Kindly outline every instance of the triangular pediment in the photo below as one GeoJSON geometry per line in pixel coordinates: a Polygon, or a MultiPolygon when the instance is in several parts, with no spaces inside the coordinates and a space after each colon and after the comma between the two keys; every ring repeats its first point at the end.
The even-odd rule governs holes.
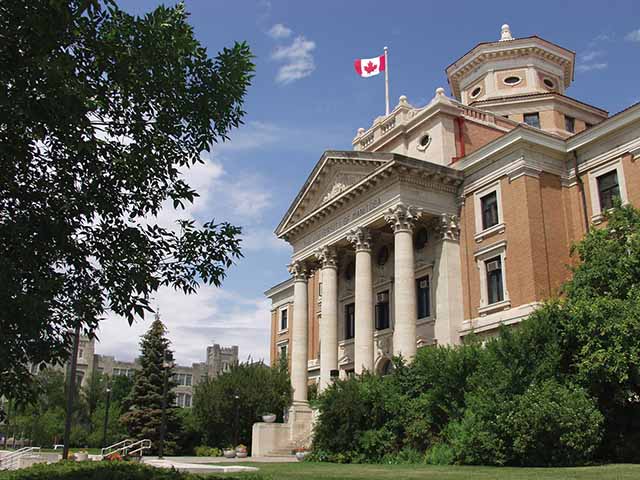
{"type": "Polygon", "coordinates": [[[350,151],[327,151],[323,155],[291,205],[281,222],[276,232],[278,234],[337,197],[375,172],[391,160],[386,154],[350,151]]]}

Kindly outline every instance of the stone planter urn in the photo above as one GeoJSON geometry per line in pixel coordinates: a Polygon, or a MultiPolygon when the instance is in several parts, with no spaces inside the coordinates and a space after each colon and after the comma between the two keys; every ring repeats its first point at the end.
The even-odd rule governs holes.
{"type": "Polygon", "coordinates": [[[237,459],[238,458],[246,458],[248,455],[249,454],[245,451],[241,451],[243,452],[236,452],[237,459]]]}
{"type": "Polygon", "coordinates": [[[274,414],[263,414],[262,417],[263,422],[268,423],[274,423],[276,420],[277,416],[274,414]]]}
{"type": "Polygon", "coordinates": [[[79,451],[74,454],[74,457],[76,461],[88,461],[88,452],[84,451],[79,451]]]}
{"type": "Polygon", "coordinates": [[[235,450],[231,449],[224,449],[223,452],[224,457],[227,458],[235,458],[236,454],[235,450]]]}
{"type": "Polygon", "coordinates": [[[298,461],[302,461],[305,459],[309,452],[305,451],[299,451],[295,453],[296,458],[298,461]]]}

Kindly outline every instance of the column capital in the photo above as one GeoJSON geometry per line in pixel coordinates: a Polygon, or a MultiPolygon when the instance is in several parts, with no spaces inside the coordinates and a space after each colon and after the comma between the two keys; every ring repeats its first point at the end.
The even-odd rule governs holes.
{"type": "Polygon", "coordinates": [[[321,268],[332,268],[337,269],[337,252],[335,248],[330,246],[326,246],[318,249],[315,253],[316,256],[321,263],[321,268]]]}
{"type": "Polygon", "coordinates": [[[369,229],[365,227],[358,227],[351,230],[347,236],[347,240],[355,247],[356,251],[371,251],[371,235],[369,229]]]}
{"type": "Polygon", "coordinates": [[[386,222],[391,225],[394,232],[405,231],[412,232],[416,222],[418,220],[422,217],[422,209],[416,207],[411,205],[406,205],[401,203],[393,207],[390,207],[384,217],[386,222]]]}
{"type": "Polygon", "coordinates": [[[457,215],[443,213],[440,216],[439,220],[436,225],[436,230],[440,233],[442,240],[451,240],[455,241],[459,240],[460,231],[459,218],[457,215]]]}
{"type": "Polygon", "coordinates": [[[300,261],[296,261],[288,265],[288,269],[294,280],[295,281],[307,282],[310,273],[306,263],[300,261]]]}

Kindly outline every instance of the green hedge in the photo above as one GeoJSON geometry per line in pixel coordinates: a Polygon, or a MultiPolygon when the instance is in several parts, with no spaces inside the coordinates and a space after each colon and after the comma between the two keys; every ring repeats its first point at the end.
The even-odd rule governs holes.
{"type": "MultiPolygon", "coordinates": [[[[60,462],[53,464],[39,464],[25,469],[0,472],[0,480],[204,480],[212,480],[224,478],[226,480],[239,480],[240,477],[200,475],[166,469],[156,468],[136,463],[126,462],[92,462],[60,462]]],[[[261,480],[265,477],[257,475],[248,477],[242,476],[243,479],[261,480]]]]}

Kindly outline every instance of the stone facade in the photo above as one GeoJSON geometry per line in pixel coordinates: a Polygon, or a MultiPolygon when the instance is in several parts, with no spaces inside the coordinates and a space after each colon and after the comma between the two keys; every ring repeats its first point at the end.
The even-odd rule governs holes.
{"type": "MultiPolygon", "coordinates": [[[[238,346],[224,347],[214,343],[206,348],[206,361],[186,366],[175,365],[174,370],[174,380],[178,383],[174,390],[176,394],[176,405],[182,407],[192,407],[194,387],[208,377],[212,378],[221,374],[233,365],[238,363],[239,353],[238,346]]],[[[83,336],[80,340],[78,352],[77,367],[77,378],[81,385],[86,386],[93,372],[98,372],[111,377],[122,375],[132,377],[141,367],[138,360],[131,362],[118,360],[112,356],[95,354],[96,340],[83,336]]],[[[68,364],[64,366],[64,370],[68,371],[68,364]]]]}
{"type": "Polygon", "coordinates": [[[640,206],[640,104],[636,104],[615,115],[565,95],[573,79],[575,53],[535,36],[513,39],[508,25],[503,27],[499,41],[481,43],[446,69],[453,99],[438,87],[432,100],[423,107],[413,107],[403,95],[390,115],[377,117],[369,129],[359,129],[351,151],[325,151],[275,231],[292,246],[291,278],[265,292],[272,301],[271,336],[271,363],[287,354],[294,388],[294,404],[306,403],[308,382],[318,382],[323,389],[336,374],[342,376],[367,370],[384,373],[393,354],[411,359],[420,347],[460,343],[467,334],[494,335],[501,324],[515,324],[530,314],[539,303],[557,294],[570,272],[570,245],[584,236],[586,229],[603,224],[602,213],[616,196],[625,204],[640,206]]]}

